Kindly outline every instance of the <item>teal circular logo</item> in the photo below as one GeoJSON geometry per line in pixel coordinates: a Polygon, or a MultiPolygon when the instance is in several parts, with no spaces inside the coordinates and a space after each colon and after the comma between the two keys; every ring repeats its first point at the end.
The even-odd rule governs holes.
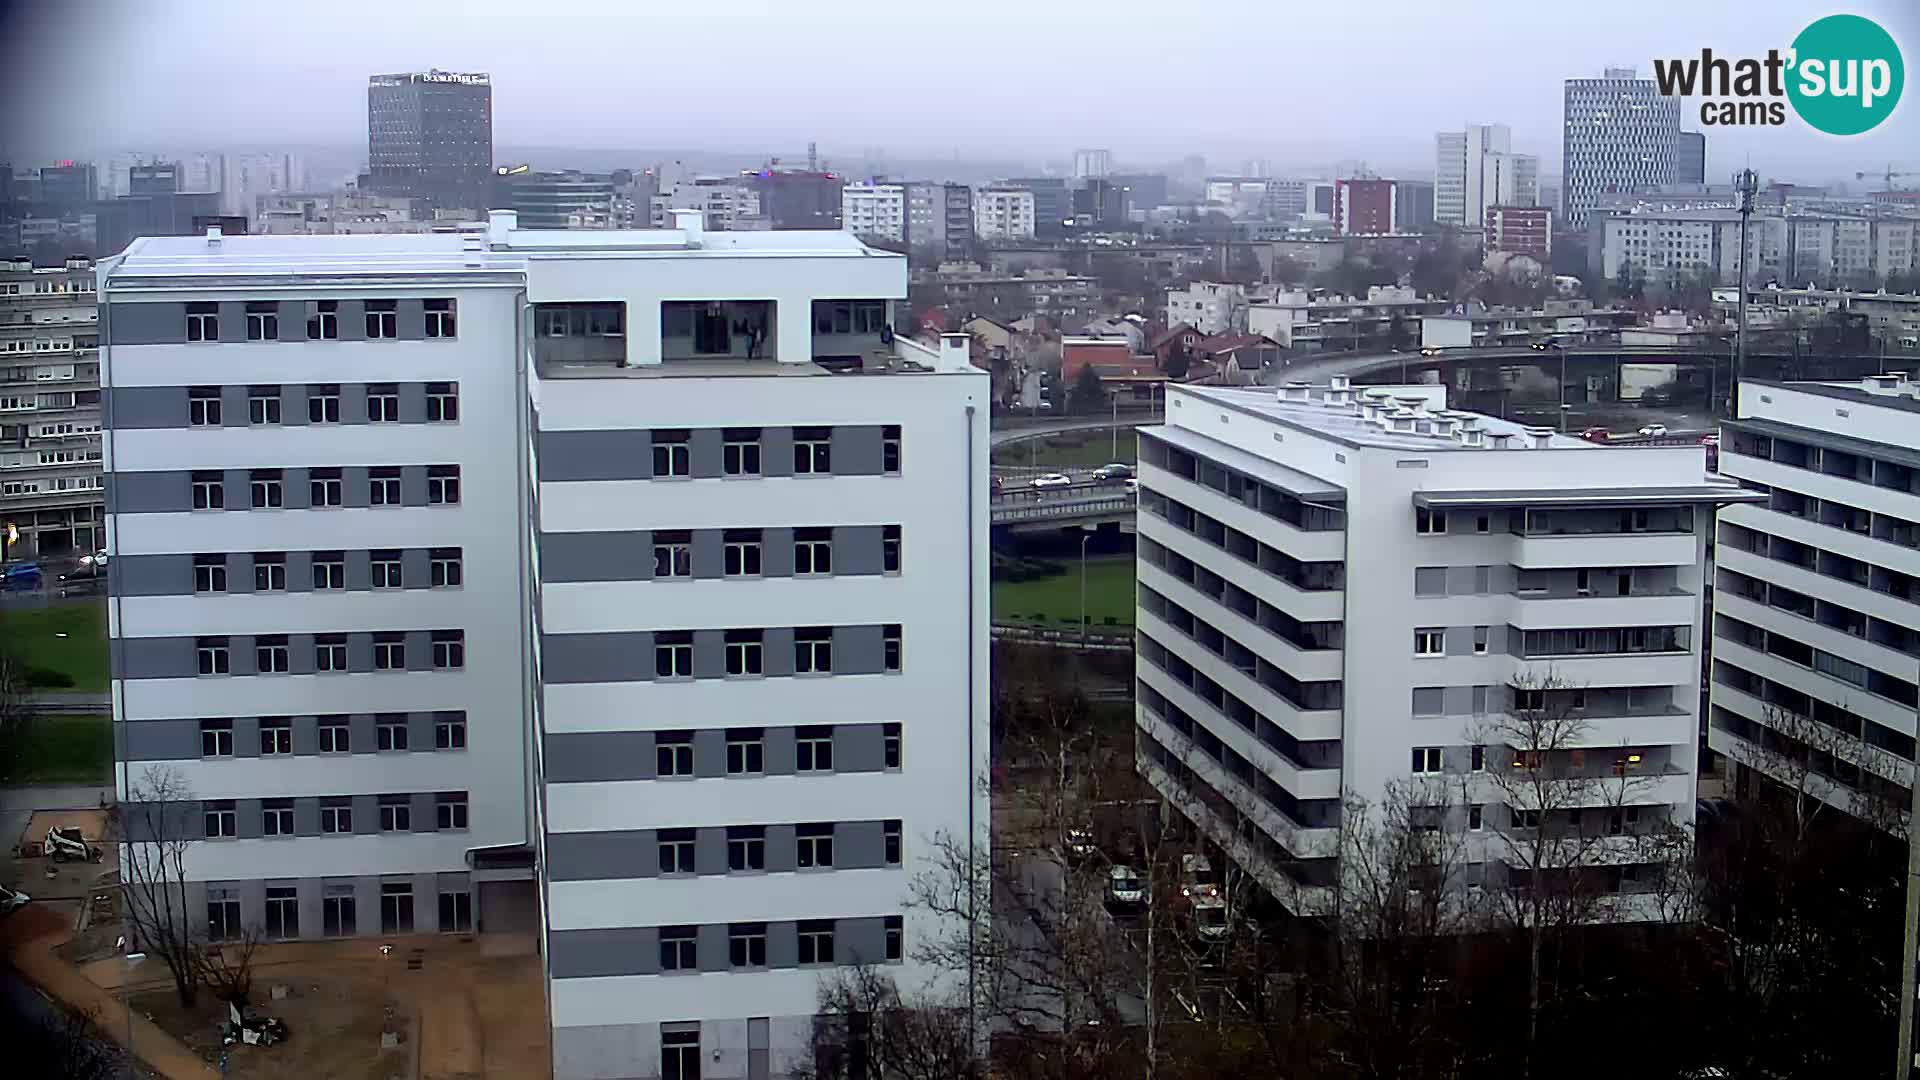
{"type": "Polygon", "coordinates": [[[1793,58],[1786,91],[1795,111],[1809,126],[1829,134],[1847,136],[1868,132],[1890,116],[1898,103],[1905,79],[1902,58],[1895,40],[1878,23],[1860,16],[1843,14],[1824,17],[1807,26],[1792,42],[1793,58]]]}

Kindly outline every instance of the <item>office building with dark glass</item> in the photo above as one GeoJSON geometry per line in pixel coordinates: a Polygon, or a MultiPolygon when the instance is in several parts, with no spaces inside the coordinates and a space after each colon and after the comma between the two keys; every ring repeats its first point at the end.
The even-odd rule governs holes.
{"type": "Polygon", "coordinates": [[[368,182],[373,193],[424,199],[430,207],[486,209],[492,183],[491,85],[488,74],[433,71],[371,76],[368,94],[369,165],[368,182]]]}

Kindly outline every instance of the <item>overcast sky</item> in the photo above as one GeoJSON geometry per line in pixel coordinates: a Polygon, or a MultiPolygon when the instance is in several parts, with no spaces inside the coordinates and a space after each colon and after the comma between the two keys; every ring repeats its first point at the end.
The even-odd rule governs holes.
{"type": "MultiPolygon", "coordinates": [[[[1280,169],[1362,158],[1381,172],[1432,170],[1432,133],[1470,120],[1508,122],[1519,150],[1540,153],[1543,173],[1560,173],[1561,79],[1693,53],[1752,55],[1786,45],[1809,20],[1836,9],[1873,16],[1902,40],[1910,76],[1920,60],[1920,4],[1913,0],[1854,0],[1848,10],[1774,0],[1606,0],[1586,5],[1537,0],[1374,0],[1370,2],[1069,0],[978,0],[872,5],[786,0],[661,5],[657,0],[393,0],[383,4],[263,3],[258,0],[0,0],[0,152],[20,164],[123,150],[319,143],[364,147],[366,75],[431,67],[492,73],[497,144],[632,149],[638,156],[676,149],[790,153],[816,138],[827,157],[857,162],[872,146],[902,156],[1062,159],[1077,146],[1109,146],[1123,164],[1156,164],[1195,151],[1226,172],[1246,158],[1271,158],[1280,169]]],[[[1890,163],[1920,171],[1920,107],[1911,88],[1897,115],[1866,137],[1832,140],[1800,126],[1708,133],[1710,180],[1749,162],[1771,175],[1811,182],[1890,163]]]]}

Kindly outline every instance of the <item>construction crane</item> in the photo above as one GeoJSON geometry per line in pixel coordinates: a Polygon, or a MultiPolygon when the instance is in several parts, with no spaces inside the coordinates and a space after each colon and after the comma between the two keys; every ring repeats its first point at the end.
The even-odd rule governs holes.
{"type": "Polygon", "coordinates": [[[1887,191],[1899,190],[1894,185],[1894,179],[1905,177],[1920,177],[1920,172],[1912,171],[1895,171],[1890,164],[1884,172],[1869,173],[1865,172],[1856,172],[1856,180],[1863,181],[1870,178],[1882,179],[1887,191]]]}

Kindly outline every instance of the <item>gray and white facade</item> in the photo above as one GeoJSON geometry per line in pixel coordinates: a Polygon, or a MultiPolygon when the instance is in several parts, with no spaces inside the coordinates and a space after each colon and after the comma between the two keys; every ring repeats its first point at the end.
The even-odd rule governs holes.
{"type": "Polygon", "coordinates": [[[0,562],[31,560],[47,556],[93,553],[103,539],[101,415],[94,265],[78,257],[59,267],[34,267],[29,259],[14,260],[0,270],[0,562]]]}
{"type": "Polygon", "coordinates": [[[1714,628],[1709,746],[1741,768],[1768,773],[1852,812],[1867,813],[1873,804],[1905,810],[1914,757],[1916,685],[1920,669],[1920,386],[1899,373],[1845,383],[1742,381],[1738,394],[1738,418],[1723,422],[1719,469],[1765,497],[1763,502],[1727,508],[1720,514],[1715,555],[1714,628]],[[1810,750],[1811,775],[1786,775],[1780,770],[1810,750]]]}
{"type": "Polygon", "coordinates": [[[1564,82],[1564,124],[1561,215],[1571,228],[1586,229],[1588,216],[1603,191],[1631,192],[1674,183],[1680,166],[1680,98],[1661,95],[1654,80],[1639,78],[1633,68],[1608,68],[1602,77],[1569,79],[1564,82]]]}
{"type": "Polygon", "coordinates": [[[1489,838],[1529,827],[1490,777],[1519,749],[1499,717],[1518,708],[1517,692],[1549,698],[1525,705],[1572,717],[1546,765],[1564,775],[1630,776],[1628,829],[1645,832],[1692,821],[1698,736],[1703,566],[1713,506],[1742,493],[1705,478],[1698,448],[1619,450],[1446,408],[1444,387],[1355,388],[1338,379],[1329,386],[1259,390],[1172,388],[1166,426],[1140,430],[1138,764],[1143,774],[1270,894],[1297,913],[1317,913],[1336,877],[1344,798],[1352,794],[1377,804],[1392,786],[1441,781],[1462,800],[1445,827],[1469,829],[1470,871],[1493,883],[1514,849],[1489,838]]]}
{"type": "Polygon", "coordinates": [[[157,762],[178,770],[192,789],[189,875],[215,929],[231,914],[283,938],[392,932],[401,889],[413,896],[413,930],[541,930],[557,1077],[638,1077],[783,1075],[811,1052],[818,981],[837,964],[882,964],[906,986],[937,977],[909,960],[925,917],[907,909],[907,884],[937,835],[985,836],[987,807],[974,782],[987,767],[987,378],[968,364],[963,337],[938,350],[887,338],[891,304],[906,295],[906,263],[839,233],[707,233],[691,213],[673,230],[559,233],[523,230],[498,211],[486,231],[461,235],[141,241],[105,272],[116,731],[123,796],[157,762]],[[338,925],[348,895],[358,921],[338,925]]]}

